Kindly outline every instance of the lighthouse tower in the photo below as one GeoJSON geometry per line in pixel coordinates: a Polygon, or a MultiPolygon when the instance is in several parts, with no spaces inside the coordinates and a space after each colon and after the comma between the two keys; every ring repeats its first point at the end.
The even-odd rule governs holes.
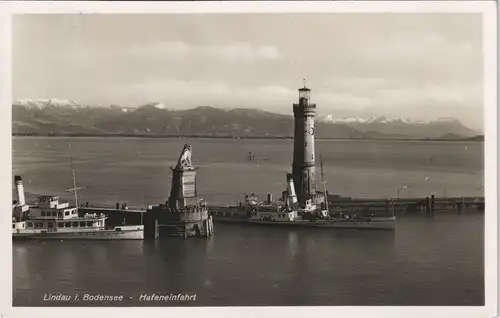
{"type": "Polygon", "coordinates": [[[316,105],[310,103],[310,89],[306,87],[304,81],[304,87],[299,89],[299,103],[293,105],[293,111],[295,120],[293,162],[292,169],[292,173],[299,204],[304,205],[306,200],[311,199],[315,194],[315,129],[314,125],[316,109],[316,105]]]}

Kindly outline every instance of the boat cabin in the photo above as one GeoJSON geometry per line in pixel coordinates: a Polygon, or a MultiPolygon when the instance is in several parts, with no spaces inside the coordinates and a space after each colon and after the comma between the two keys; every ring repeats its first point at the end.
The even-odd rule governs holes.
{"type": "Polygon", "coordinates": [[[73,206],[70,206],[69,202],[60,202],[59,197],[55,196],[40,196],[38,199],[38,204],[30,208],[30,218],[45,219],[70,219],[78,216],[77,208],[73,206]]]}
{"type": "Polygon", "coordinates": [[[13,217],[12,230],[15,231],[29,232],[31,231],[35,232],[44,230],[51,231],[71,231],[90,230],[98,228],[104,228],[106,216],[103,214],[98,215],[94,214],[87,214],[83,217],[79,217],[77,208],[71,205],[67,202],[60,202],[58,196],[40,196],[37,205],[30,207],[28,218],[18,221],[13,217]]]}

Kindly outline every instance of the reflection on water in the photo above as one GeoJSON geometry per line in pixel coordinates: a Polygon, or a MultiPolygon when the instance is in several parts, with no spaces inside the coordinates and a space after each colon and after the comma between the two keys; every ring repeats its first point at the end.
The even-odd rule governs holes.
{"type": "Polygon", "coordinates": [[[292,261],[296,257],[298,253],[297,234],[294,232],[289,232],[288,237],[288,248],[292,261]]]}
{"type": "Polygon", "coordinates": [[[198,296],[196,305],[437,305],[480,305],[484,299],[482,234],[483,216],[469,214],[458,218],[454,216],[436,216],[431,223],[420,217],[399,218],[396,232],[374,231],[299,229],[217,224],[217,235],[209,239],[170,239],[138,241],[94,242],[39,242],[15,243],[13,251],[15,304],[44,305],[38,296],[45,292],[71,292],[80,291],[134,295],[139,292],[196,292],[198,296]]]}

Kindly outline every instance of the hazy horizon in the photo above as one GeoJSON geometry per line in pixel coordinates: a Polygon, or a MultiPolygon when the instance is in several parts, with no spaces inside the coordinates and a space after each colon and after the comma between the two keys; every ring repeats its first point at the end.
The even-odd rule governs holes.
{"type": "Polygon", "coordinates": [[[470,128],[483,131],[483,83],[482,18],[480,13],[330,13],[326,14],[175,14],[79,15],[71,14],[49,15],[17,15],[13,17],[12,42],[13,98],[54,98],[74,100],[82,104],[138,106],[157,101],[172,109],[185,109],[203,106],[222,108],[257,108],[289,115],[304,77],[312,91],[312,101],[318,104],[318,116],[331,115],[336,118],[355,117],[402,117],[414,120],[433,120],[444,117],[456,118],[470,128]]]}

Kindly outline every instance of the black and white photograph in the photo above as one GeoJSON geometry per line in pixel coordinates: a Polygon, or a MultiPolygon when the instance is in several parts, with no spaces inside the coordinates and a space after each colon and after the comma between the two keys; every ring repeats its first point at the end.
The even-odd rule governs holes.
{"type": "Polygon", "coordinates": [[[5,226],[11,225],[11,241],[5,236],[9,281],[2,292],[8,299],[0,311],[1,317],[140,316],[154,306],[155,315],[200,315],[218,317],[324,317],[364,315],[387,317],[493,317],[498,309],[497,276],[497,196],[496,22],[494,1],[433,3],[416,2],[367,4],[305,3],[202,3],[152,4],[94,4],[86,10],[85,3],[8,6],[2,41],[2,56],[10,59],[0,91],[10,90],[2,99],[5,140],[4,202],[11,204],[12,216],[4,214],[5,226]]]}

